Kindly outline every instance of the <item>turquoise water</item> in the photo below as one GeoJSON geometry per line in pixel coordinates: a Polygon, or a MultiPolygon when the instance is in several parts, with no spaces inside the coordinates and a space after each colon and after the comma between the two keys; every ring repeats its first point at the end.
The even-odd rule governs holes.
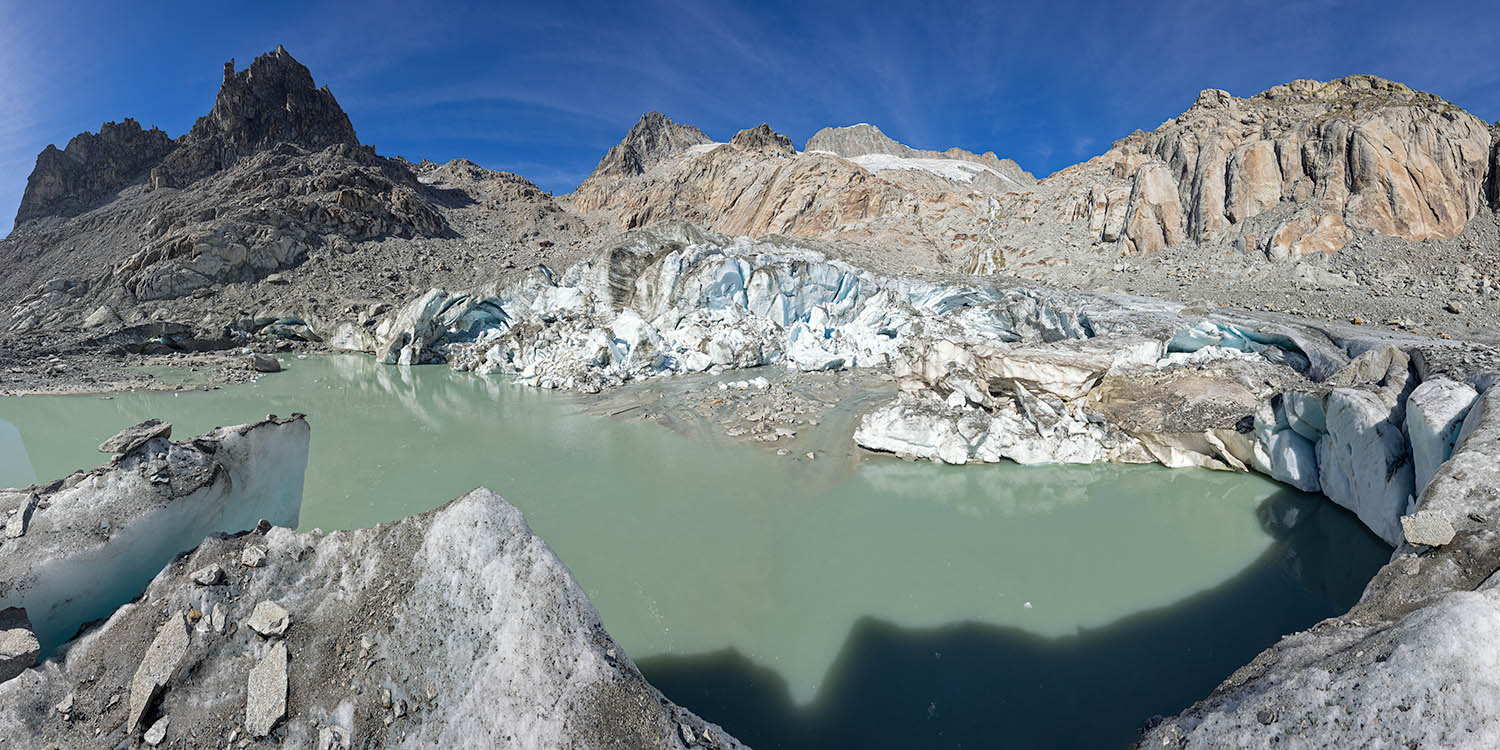
{"type": "Polygon", "coordinates": [[[1280,635],[1346,609],[1389,551],[1333,505],[1255,476],[1143,466],[1027,467],[1008,465],[953,467],[863,454],[844,442],[812,462],[644,423],[584,415],[556,395],[439,367],[393,368],[352,356],[288,360],[289,371],[221,391],[0,399],[0,486],[22,486],[103,462],[93,447],[120,428],[154,415],[173,422],[178,439],[221,425],[304,411],[314,429],[300,525],[328,529],[371,525],[429,509],[478,485],[489,486],[518,506],[579,579],[615,637],[664,692],[755,745],[776,746],[842,745],[865,728],[909,746],[990,745],[985,734],[1004,724],[1006,695],[1025,703],[1026,729],[1006,729],[1029,744],[1126,743],[1148,715],[1178,711],[1280,635]],[[1067,717],[1090,711],[1113,720],[1038,722],[1038,695],[1067,717]]]}

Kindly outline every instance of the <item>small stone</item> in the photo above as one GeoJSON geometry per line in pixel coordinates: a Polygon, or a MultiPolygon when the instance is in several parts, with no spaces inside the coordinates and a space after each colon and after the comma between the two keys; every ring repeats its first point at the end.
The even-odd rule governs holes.
{"type": "Polygon", "coordinates": [[[286,632],[290,625],[290,616],[286,609],[274,601],[267,601],[258,602],[246,623],[251,629],[263,636],[270,637],[280,636],[286,632]]]}
{"type": "Polygon", "coordinates": [[[211,611],[209,620],[211,628],[216,632],[223,633],[227,623],[227,609],[220,603],[215,603],[211,611]]]}
{"type": "Polygon", "coordinates": [[[1464,309],[1460,303],[1456,301],[1449,301],[1444,305],[1444,310],[1452,314],[1462,314],[1464,309]]]}
{"type": "Polygon", "coordinates": [[[382,708],[389,709],[392,704],[392,695],[390,689],[382,689],[379,694],[380,704],[382,708]]]}
{"type": "Polygon", "coordinates": [[[102,453],[127,454],[154,438],[170,438],[172,425],[153,418],[121,431],[99,445],[98,451],[102,453]]]}
{"type": "Polygon", "coordinates": [[[328,726],[320,729],[318,735],[317,750],[347,750],[350,746],[350,731],[340,726],[328,726]]]}
{"type": "Polygon", "coordinates": [[[75,704],[76,696],[75,692],[71,692],[58,703],[54,707],[57,712],[63,714],[67,714],[71,713],[75,704]]]}
{"type": "Polygon", "coordinates": [[[251,735],[258,738],[267,736],[286,713],[288,652],[284,641],[277,641],[269,652],[251,671],[248,678],[245,727],[251,735]]]}
{"type": "Polygon", "coordinates": [[[264,373],[274,373],[282,371],[282,367],[278,358],[273,355],[261,354],[256,353],[248,356],[247,361],[248,366],[254,371],[264,373]]]}
{"type": "Polygon", "coordinates": [[[263,565],[267,557],[267,548],[257,545],[249,545],[242,551],[241,560],[241,564],[246,567],[259,567],[263,565]]]}
{"type": "Polygon", "coordinates": [[[1400,517],[1400,521],[1406,541],[1411,544],[1436,547],[1450,543],[1455,535],[1455,530],[1448,520],[1435,511],[1421,510],[1414,514],[1400,517]]]}
{"type": "Polygon", "coordinates": [[[1260,709],[1256,715],[1257,721],[1263,725],[1269,725],[1273,723],[1277,720],[1277,716],[1275,712],[1269,709],[1260,709]]]}
{"type": "Polygon", "coordinates": [[[188,612],[188,620],[190,624],[196,624],[202,619],[202,614],[197,608],[190,608],[188,612]]]}
{"type": "Polygon", "coordinates": [[[206,586],[223,584],[226,579],[226,574],[222,567],[217,563],[213,563],[196,571],[191,574],[191,579],[194,583],[206,586]]]}
{"type": "Polygon", "coordinates": [[[685,745],[692,745],[696,740],[696,736],[692,728],[685,724],[679,724],[679,732],[685,745]]]}
{"type": "Polygon", "coordinates": [[[164,717],[152,725],[144,734],[143,739],[146,744],[153,747],[159,745],[164,740],[170,721],[170,717],[164,717]]]}
{"type": "Polygon", "coordinates": [[[405,716],[407,712],[407,705],[406,700],[403,699],[395,701],[393,708],[393,713],[395,717],[399,719],[405,716]]]}

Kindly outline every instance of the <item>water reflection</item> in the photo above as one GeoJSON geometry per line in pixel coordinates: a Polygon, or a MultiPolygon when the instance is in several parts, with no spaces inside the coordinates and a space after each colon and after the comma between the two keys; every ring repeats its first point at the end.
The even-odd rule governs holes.
{"type": "Polygon", "coordinates": [[[781,676],[731,648],[692,656],[662,656],[637,661],[645,676],[670,698],[720,723],[751,746],[766,748],[860,747],[1123,747],[1133,742],[1147,717],[1181,711],[1282,636],[1351,607],[1374,571],[1389,558],[1390,550],[1374,536],[1351,523],[1350,515],[1320,497],[1286,491],[1265,500],[1258,511],[1278,541],[1250,566],[1226,582],[1175,603],[1068,636],[1050,639],[1020,628],[965,622],[929,628],[907,628],[875,617],[862,617],[848,633],[820,693],[810,705],[798,705],[781,676]]]}
{"type": "MultiPolygon", "coordinates": [[[[435,367],[395,369],[359,356],[290,360],[290,370],[248,386],[203,393],[0,399],[0,417],[14,424],[37,477],[51,478],[102,460],[92,447],[121,427],[153,415],[169,419],[180,437],[274,413],[306,412],[314,428],[302,517],[305,529],[368,526],[426,510],[479,485],[491,487],[516,504],[575,574],[617,640],[680,702],[767,746],[821,743],[841,732],[867,737],[840,717],[861,716],[893,736],[999,744],[1005,736],[964,734],[963,727],[984,725],[979,710],[998,696],[1027,705],[1026,686],[1072,710],[1089,700],[1122,705],[1116,734],[1205,691],[1272,639],[1346,607],[1385,554],[1354,520],[1320,499],[1291,493],[1260,477],[1144,466],[958,467],[865,456],[848,448],[847,430],[816,462],[724,442],[722,434],[683,435],[658,426],[583,415],[553,394],[435,367]],[[944,735],[918,735],[928,723],[899,724],[907,713],[858,706],[865,700],[921,704],[915,720],[942,716],[944,735]],[[912,671],[877,687],[863,683],[896,668],[912,671]],[[959,698],[940,692],[950,679],[965,689],[959,698]]],[[[18,470],[0,461],[0,485],[31,482],[18,470]]],[[[824,425],[850,425],[855,414],[846,406],[824,418],[824,425]]],[[[1090,703],[1086,715],[1114,710],[1090,703]]]]}

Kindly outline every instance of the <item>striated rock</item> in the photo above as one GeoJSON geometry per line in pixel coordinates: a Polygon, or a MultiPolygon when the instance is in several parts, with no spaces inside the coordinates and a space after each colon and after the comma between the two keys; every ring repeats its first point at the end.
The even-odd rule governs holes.
{"type": "Polygon", "coordinates": [[[223,83],[210,113],[199,119],[171,153],[151,172],[151,181],[158,187],[182,187],[194,181],[233,166],[238,160],[281,143],[290,143],[314,151],[338,144],[353,146],[360,145],[348,118],[327,88],[316,88],[310,72],[280,46],[275,51],[258,56],[245,70],[235,72],[233,59],[225,64],[223,83]]]}
{"type": "MultiPolygon", "coordinates": [[[[1442,99],[1372,76],[1351,76],[1328,82],[1295,81],[1242,100],[1218,90],[1204,91],[1190,110],[1149,133],[1138,132],[1115,143],[1104,155],[1051,176],[1042,184],[1056,191],[1057,216],[1065,223],[1083,223],[1096,242],[1115,242],[1122,252],[1148,252],[1187,241],[1208,242],[1234,237],[1248,225],[1280,236],[1265,248],[1272,259],[1339,250],[1357,229],[1414,241],[1456,235],[1480,207],[1491,141],[1485,124],[1442,99]],[[1264,227],[1253,220],[1265,214],[1280,215],[1279,225],[1264,227]],[[1122,208],[1119,198],[1128,179],[1131,193],[1122,208]],[[1176,193],[1181,213],[1172,210],[1167,194],[1176,193]]],[[[1026,236],[1033,228],[1013,227],[1026,236]]]]}
{"type": "Polygon", "coordinates": [[[1186,225],[1175,182],[1165,164],[1154,162],[1144,165],[1135,172],[1124,218],[1124,229],[1120,240],[1123,251],[1128,254],[1148,254],[1182,242],[1186,236],[1186,225]]]}
{"type": "Polygon", "coordinates": [[[73,137],[62,151],[50,145],[38,155],[35,168],[29,177],[15,219],[18,226],[28,221],[50,216],[67,217],[78,215],[113,197],[120,190],[140,180],[173,149],[174,143],[164,132],[155,128],[143,130],[137,121],[127,118],[121,123],[105,122],[98,134],[85,132],[73,137]]]}
{"type": "Polygon", "coordinates": [[[264,528],[239,536],[213,536],[162,571],[141,596],[80,635],[48,668],[0,685],[0,735],[19,747],[108,747],[129,743],[123,709],[93,709],[131,680],[150,641],[170,639],[187,647],[164,681],[177,648],[159,648],[147,683],[164,685],[140,726],[168,716],[174,738],[211,738],[273,736],[286,747],[471,747],[504,744],[528,747],[686,747],[679,726],[728,750],[741,747],[728,733],[668,701],[645,681],[622,648],[611,639],[585,594],[547,545],[531,533],[520,512],[483,488],[429,512],[371,529],[299,534],[287,528],[264,528]],[[179,613],[189,605],[223,607],[231,620],[243,620],[252,602],[279,601],[298,614],[299,625],[269,644],[248,628],[187,634],[179,613]],[[266,566],[234,592],[197,587],[188,573],[212,564],[230,566],[251,545],[269,549],[266,566]],[[70,691],[88,708],[67,721],[35,721],[70,691]],[[163,605],[173,612],[168,629],[158,626],[163,605]]]}
{"type": "Polygon", "coordinates": [[[121,431],[102,443],[98,449],[100,453],[127,454],[151,440],[157,438],[166,439],[170,437],[172,427],[170,423],[163,422],[159,419],[153,418],[134,426],[121,431]]]}
{"type": "Polygon", "coordinates": [[[116,606],[132,598],[160,567],[210,534],[251,529],[263,519],[295,525],[299,513],[309,434],[306,421],[296,418],[216,429],[187,443],[173,443],[163,438],[151,439],[102,468],[34,489],[42,499],[23,537],[6,540],[0,560],[0,605],[25,607],[45,653],[73,635],[81,624],[108,615],[116,606]]]}
{"type": "Polygon", "coordinates": [[[40,652],[40,648],[25,610],[20,608],[9,607],[0,609],[0,683],[4,683],[36,665],[40,652]]]}
{"type": "MultiPolygon", "coordinates": [[[[1001,210],[995,196],[1027,192],[1036,180],[1010,161],[950,148],[948,152],[918,151],[893,142],[868,125],[848,130],[870,133],[871,147],[827,143],[834,135],[815,136],[807,151],[797,155],[778,140],[775,148],[748,148],[775,135],[755,127],[737,136],[741,146],[678,148],[651,167],[622,177],[591,177],[566,199],[568,207],[626,230],[671,220],[686,220],[714,231],[735,235],[833,238],[863,244],[902,247],[912,263],[927,267],[951,266],[983,246],[1003,256],[1006,239],[991,223],[1001,210]],[[820,143],[839,152],[818,148],[820,143]]],[[[853,144],[864,136],[851,136],[853,144]]]]}

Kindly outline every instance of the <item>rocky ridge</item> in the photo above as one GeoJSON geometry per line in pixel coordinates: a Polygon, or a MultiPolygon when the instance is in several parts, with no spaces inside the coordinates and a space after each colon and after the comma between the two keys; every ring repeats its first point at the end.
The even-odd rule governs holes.
{"type": "Polygon", "coordinates": [[[134,119],[126,118],[121,123],[106,122],[97,133],[82,133],[72,138],[62,151],[50,145],[38,155],[36,167],[28,179],[15,221],[16,225],[48,216],[70,217],[84,212],[116,194],[120,189],[141,179],[173,149],[174,143],[164,132],[154,128],[145,131],[134,119]]]}

